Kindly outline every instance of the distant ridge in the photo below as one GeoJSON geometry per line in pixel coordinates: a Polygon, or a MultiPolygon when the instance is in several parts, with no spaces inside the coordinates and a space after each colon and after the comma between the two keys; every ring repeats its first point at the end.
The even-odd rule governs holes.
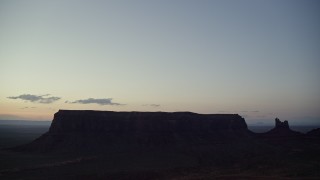
{"type": "Polygon", "coordinates": [[[320,128],[317,128],[312,130],[308,132],[307,131],[307,135],[313,137],[320,137],[320,128]]]}

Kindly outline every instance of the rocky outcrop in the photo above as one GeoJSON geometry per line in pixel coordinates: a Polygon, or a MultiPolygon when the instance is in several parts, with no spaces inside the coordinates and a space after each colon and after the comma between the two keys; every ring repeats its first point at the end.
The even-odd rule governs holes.
{"type": "Polygon", "coordinates": [[[289,126],[288,121],[286,120],[283,122],[281,122],[277,117],[275,120],[275,128],[278,129],[290,129],[289,126]]]}
{"type": "Polygon", "coordinates": [[[275,127],[269,131],[265,133],[261,133],[260,136],[270,138],[278,138],[278,139],[282,138],[297,137],[302,135],[302,133],[295,131],[294,131],[290,129],[288,121],[281,122],[277,117],[275,120],[275,127]]]}
{"type": "Polygon", "coordinates": [[[20,150],[37,151],[89,151],[117,149],[124,149],[142,147],[161,147],[166,146],[170,147],[187,146],[197,144],[207,144],[232,140],[244,137],[248,137],[250,133],[247,128],[245,120],[240,116],[236,114],[198,114],[190,112],[124,112],[102,111],[74,110],[61,110],[55,114],[49,131],[31,143],[20,147],[20,150]]]}

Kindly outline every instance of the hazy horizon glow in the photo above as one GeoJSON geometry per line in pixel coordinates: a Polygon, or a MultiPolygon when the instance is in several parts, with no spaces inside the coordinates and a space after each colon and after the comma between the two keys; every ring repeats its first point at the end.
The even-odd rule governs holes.
{"type": "Polygon", "coordinates": [[[276,118],[294,120],[298,123],[320,123],[320,3],[316,1],[285,0],[281,1],[274,0],[266,1],[255,0],[205,1],[141,1],[39,1],[35,0],[25,1],[8,1],[0,1],[0,81],[1,85],[0,96],[0,119],[17,119],[50,120],[59,109],[81,109],[127,111],[190,111],[200,113],[238,113],[250,121],[266,121],[276,118]]]}

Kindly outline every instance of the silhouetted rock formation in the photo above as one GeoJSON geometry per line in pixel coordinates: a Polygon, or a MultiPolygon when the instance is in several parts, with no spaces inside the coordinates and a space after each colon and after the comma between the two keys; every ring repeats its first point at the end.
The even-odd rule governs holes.
{"type": "Polygon", "coordinates": [[[262,137],[266,137],[281,138],[286,137],[284,138],[290,137],[294,137],[301,136],[302,134],[302,133],[295,131],[294,131],[290,129],[288,121],[281,122],[277,117],[275,120],[275,127],[269,131],[265,133],[261,133],[262,137]]]}
{"type": "Polygon", "coordinates": [[[82,151],[113,150],[143,147],[159,147],[167,146],[171,147],[184,146],[188,146],[192,144],[204,144],[228,141],[243,137],[248,137],[250,133],[247,127],[245,120],[240,116],[236,114],[198,114],[190,112],[175,112],[171,113],[165,112],[123,112],[101,111],[75,110],[60,110],[55,114],[49,131],[31,143],[17,148],[21,150],[38,151],[48,151],[52,152],[59,151],[82,151]]]}
{"type": "Polygon", "coordinates": [[[282,122],[277,118],[275,120],[275,128],[280,129],[290,129],[289,126],[288,121],[284,120],[286,121],[282,122]]]}

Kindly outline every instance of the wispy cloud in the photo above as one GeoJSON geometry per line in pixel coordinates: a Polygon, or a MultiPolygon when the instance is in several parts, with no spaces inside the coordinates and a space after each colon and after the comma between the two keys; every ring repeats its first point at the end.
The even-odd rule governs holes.
{"type": "Polygon", "coordinates": [[[257,110],[249,110],[251,111],[247,110],[243,110],[238,112],[244,113],[245,111],[245,113],[249,112],[254,113],[259,113],[261,111],[257,110]]]}
{"type": "Polygon", "coordinates": [[[19,109],[27,109],[32,108],[33,109],[37,107],[23,107],[19,109]]]}
{"type": "Polygon", "coordinates": [[[141,106],[150,106],[155,108],[160,107],[160,104],[144,104],[141,106]]]}
{"type": "Polygon", "coordinates": [[[150,106],[155,107],[160,107],[160,104],[150,104],[150,106]]]}
{"type": "Polygon", "coordinates": [[[92,104],[107,105],[126,105],[124,104],[123,104],[112,102],[112,98],[98,99],[93,98],[90,98],[86,99],[82,99],[71,102],[67,101],[64,103],[69,103],[76,104],[74,103],[81,104],[92,104]]]}
{"type": "Polygon", "coordinates": [[[6,98],[13,99],[18,99],[27,101],[36,103],[49,104],[50,104],[62,98],[59,97],[52,96],[50,97],[46,97],[51,95],[50,94],[40,95],[24,94],[17,96],[11,96],[6,98]]]}

